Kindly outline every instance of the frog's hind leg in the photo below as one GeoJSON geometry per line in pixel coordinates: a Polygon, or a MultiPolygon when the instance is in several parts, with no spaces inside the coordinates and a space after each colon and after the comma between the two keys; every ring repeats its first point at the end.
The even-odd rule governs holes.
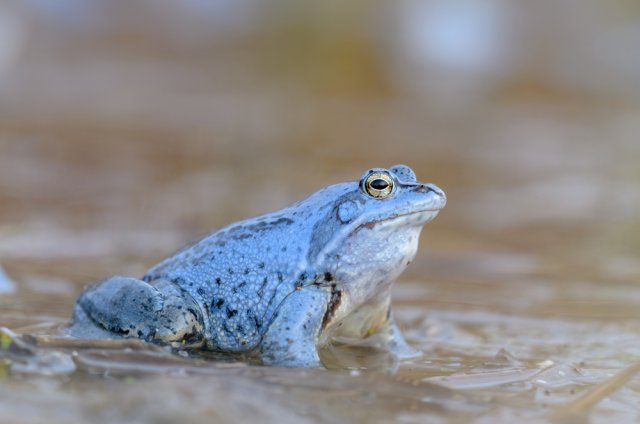
{"type": "Polygon", "coordinates": [[[73,322],[69,329],[69,335],[85,338],[138,338],[153,342],[198,344],[204,341],[204,319],[200,308],[193,298],[173,283],[165,280],[156,280],[149,283],[138,279],[119,276],[114,276],[88,287],[79,297],[74,308],[73,322]]]}

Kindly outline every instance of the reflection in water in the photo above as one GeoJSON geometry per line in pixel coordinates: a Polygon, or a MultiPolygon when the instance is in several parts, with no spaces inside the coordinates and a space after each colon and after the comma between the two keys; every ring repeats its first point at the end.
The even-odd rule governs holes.
{"type": "Polygon", "coordinates": [[[508,5],[498,1],[464,5],[441,1],[294,5],[287,2],[176,1],[123,3],[31,0],[0,5],[0,255],[0,325],[9,328],[0,339],[0,421],[21,422],[140,422],[266,421],[271,422],[446,421],[501,422],[585,419],[596,422],[638,421],[640,309],[638,119],[640,60],[637,52],[639,9],[630,4],[508,5]],[[375,349],[375,339],[356,347],[335,343],[322,356],[332,370],[288,370],[251,366],[224,358],[178,354],[145,345],[77,345],[51,338],[68,321],[74,299],[84,284],[114,273],[139,276],[153,263],[215,227],[284,206],[326,184],[358,178],[362,169],[405,162],[448,192],[449,206],[425,231],[418,256],[394,289],[394,313],[410,341],[424,356],[400,363],[375,349]]]}

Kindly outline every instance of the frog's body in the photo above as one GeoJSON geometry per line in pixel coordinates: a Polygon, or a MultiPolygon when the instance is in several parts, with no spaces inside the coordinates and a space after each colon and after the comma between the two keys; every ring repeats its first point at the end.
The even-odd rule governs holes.
{"type": "Polygon", "coordinates": [[[317,350],[334,334],[363,338],[377,328],[388,333],[390,346],[398,353],[406,353],[408,348],[389,314],[391,284],[415,256],[422,225],[435,217],[445,203],[444,193],[433,185],[417,183],[413,170],[399,164],[390,170],[374,169],[367,172],[361,181],[332,185],[285,209],[230,225],[189,246],[152,268],[141,280],[123,277],[112,277],[86,289],[77,301],[70,333],[79,337],[98,338],[137,337],[156,342],[179,343],[230,352],[244,352],[256,355],[265,363],[286,366],[321,366],[317,350]]]}

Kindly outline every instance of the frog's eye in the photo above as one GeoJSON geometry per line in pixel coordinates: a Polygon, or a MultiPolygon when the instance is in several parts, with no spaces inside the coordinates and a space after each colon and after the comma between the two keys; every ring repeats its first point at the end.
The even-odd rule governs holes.
{"type": "Polygon", "coordinates": [[[363,182],[363,188],[366,193],[372,197],[382,199],[386,198],[393,192],[394,182],[392,178],[388,173],[380,172],[374,172],[366,177],[363,182]]]}

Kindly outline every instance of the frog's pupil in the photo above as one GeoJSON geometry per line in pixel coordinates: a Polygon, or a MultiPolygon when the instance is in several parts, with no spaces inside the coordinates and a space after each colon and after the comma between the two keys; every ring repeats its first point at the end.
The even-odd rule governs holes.
{"type": "Polygon", "coordinates": [[[386,181],[382,179],[374,179],[370,184],[371,187],[377,190],[382,190],[386,189],[389,185],[390,184],[386,181]]]}

